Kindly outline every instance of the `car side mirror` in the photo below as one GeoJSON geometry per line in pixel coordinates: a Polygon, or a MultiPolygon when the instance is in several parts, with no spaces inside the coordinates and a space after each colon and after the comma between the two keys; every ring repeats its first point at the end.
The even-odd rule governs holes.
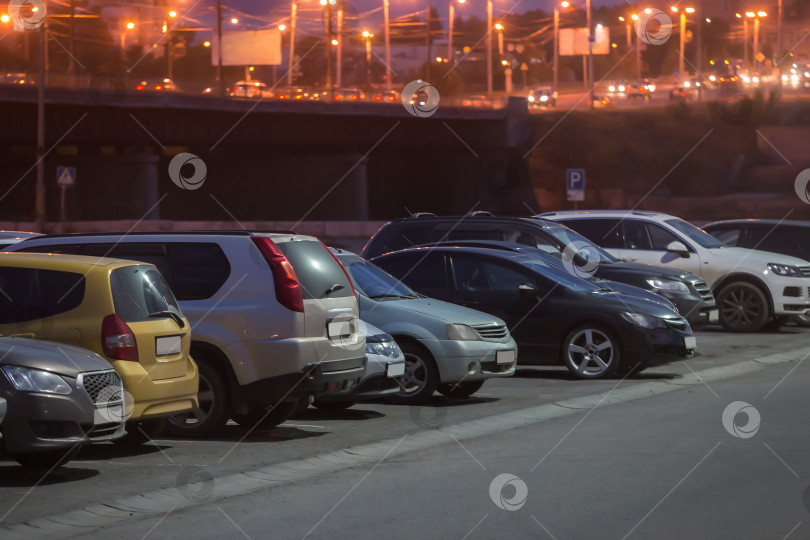
{"type": "Polygon", "coordinates": [[[535,297],[539,296],[540,292],[538,288],[533,285],[529,284],[522,284],[518,286],[518,291],[521,296],[528,297],[535,297]]]}
{"type": "Polygon", "coordinates": [[[684,258],[689,258],[689,251],[685,245],[681,242],[677,241],[673,241],[667,245],[666,250],[672,253],[676,253],[684,258]]]}

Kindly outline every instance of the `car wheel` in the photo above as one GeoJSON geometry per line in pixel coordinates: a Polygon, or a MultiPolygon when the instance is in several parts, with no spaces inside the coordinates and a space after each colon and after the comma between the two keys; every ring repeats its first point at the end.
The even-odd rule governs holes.
{"type": "Polygon", "coordinates": [[[433,357],[422,345],[405,342],[399,345],[405,357],[405,374],[395,379],[401,387],[399,392],[388,399],[392,402],[403,404],[423,404],[432,397],[439,383],[439,375],[433,357]]]}
{"type": "Polygon", "coordinates": [[[77,445],[68,450],[63,449],[40,452],[35,452],[20,454],[15,454],[10,456],[16,461],[25,468],[48,470],[63,466],[77,456],[81,449],[81,445],[77,445]]]}
{"type": "Polygon", "coordinates": [[[317,408],[323,410],[344,410],[356,405],[357,401],[349,401],[327,402],[323,402],[316,399],[312,404],[317,408]]]}
{"type": "Polygon", "coordinates": [[[274,406],[269,405],[265,407],[255,409],[247,414],[243,415],[233,415],[232,418],[236,423],[243,427],[252,428],[256,427],[269,428],[275,427],[281,424],[290,418],[295,412],[298,407],[299,400],[294,400],[280,403],[274,406]]]}
{"type": "Polygon", "coordinates": [[[464,382],[452,384],[438,384],[438,391],[445,396],[452,399],[461,399],[469,397],[481,389],[485,381],[483,380],[478,381],[464,382]]]}
{"type": "Polygon", "coordinates": [[[169,421],[166,431],[176,436],[196,438],[208,436],[222,429],[227,422],[230,414],[229,399],[227,388],[221,374],[208,362],[202,360],[197,362],[199,373],[198,408],[190,412],[172,416],[169,421]]]}
{"type": "Polygon", "coordinates": [[[810,327],[810,316],[804,315],[792,315],[791,320],[797,325],[803,327],[810,327]]]}
{"type": "Polygon", "coordinates": [[[741,332],[745,331],[750,332],[760,330],[766,322],[769,316],[768,302],[761,290],[753,284],[745,282],[736,282],[728,285],[721,290],[717,296],[720,322],[726,331],[741,332]]]}
{"type": "Polygon", "coordinates": [[[112,442],[122,445],[138,445],[147,443],[158,437],[164,430],[167,425],[167,418],[138,421],[126,422],[126,435],[112,442]]]}
{"type": "Polygon", "coordinates": [[[568,334],[563,342],[562,351],[564,364],[575,377],[583,379],[610,378],[617,370],[621,360],[618,340],[612,331],[600,325],[588,324],[577,327],[568,334]]]}

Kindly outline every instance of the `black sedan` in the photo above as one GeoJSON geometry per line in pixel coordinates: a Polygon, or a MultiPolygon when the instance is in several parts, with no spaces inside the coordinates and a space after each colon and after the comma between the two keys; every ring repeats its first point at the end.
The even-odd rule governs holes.
{"type": "Polygon", "coordinates": [[[67,345],[15,337],[0,337],[0,400],[6,400],[7,410],[1,427],[5,453],[26,467],[49,469],[67,463],[87,443],[118,439],[124,435],[123,390],[121,379],[106,360],[87,350],[67,345]]]}
{"type": "Polygon", "coordinates": [[[373,258],[373,262],[417,291],[431,297],[463,305],[486,312],[504,320],[518,344],[520,363],[530,365],[564,365],[576,377],[590,379],[624,374],[694,355],[696,341],[688,322],[672,310],[660,304],[603,288],[529,255],[492,249],[457,247],[430,247],[401,250],[373,258]]]}

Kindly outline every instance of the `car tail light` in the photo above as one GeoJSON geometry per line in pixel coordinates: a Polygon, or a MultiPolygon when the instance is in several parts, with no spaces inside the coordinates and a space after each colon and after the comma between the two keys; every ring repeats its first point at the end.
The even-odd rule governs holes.
{"type": "Polygon", "coordinates": [[[251,239],[269,265],[273,274],[276,296],[281,304],[292,311],[304,312],[303,296],[298,278],[291,264],[287,258],[270,238],[262,236],[255,236],[251,239]]]}
{"type": "Polygon", "coordinates": [[[392,95],[392,97],[389,97],[389,101],[393,101],[391,102],[395,101],[395,99],[392,95]]]}
{"type": "Polygon", "coordinates": [[[279,99],[282,100],[286,99],[286,96],[282,95],[281,96],[280,94],[279,99]]]}
{"type": "Polygon", "coordinates": [[[352,100],[358,100],[359,98],[359,97],[355,95],[356,96],[352,96],[352,100]]]}
{"type": "Polygon", "coordinates": [[[298,100],[299,100],[303,99],[303,96],[299,95],[296,95],[295,99],[298,100]]]}
{"type": "Polygon", "coordinates": [[[159,85],[157,85],[153,88],[157,91],[159,91],[163,89],[163,87],[159,85]]]}
{"type": "Polygon", "coordinates": [[[352,289],[353,294],[357,300],[357,294],[353,282],[350,277],[346,269],[339,260],[329,248],[322,242],[320,242],[327,251],[333,258],[343,271],[346,278],[352,289]]]}
{"type": "Polygon", "coordinates": [[[112,314],[105,317],[102,322],[102,332],[101,339],[103,353],[109,358],[119,360],[138,361],[138,353],[135,335],[125,322],[118,315],[112,314]]]}
{"type": "Polygon", "coordinates": [[[141,85],[137,85],[136,88],[137,91],[142,91],[144,88],[145,87],[141,85]]]}
{"type": "Polygon", "coordinates": [[[381,99],[381,96],[375,96],[375,101],[381,101],[382,97],[381,99]]]}

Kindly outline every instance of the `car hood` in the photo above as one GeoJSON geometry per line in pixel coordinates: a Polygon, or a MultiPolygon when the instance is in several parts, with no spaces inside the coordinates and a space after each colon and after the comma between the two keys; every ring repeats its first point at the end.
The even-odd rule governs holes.
{"type": "Polygon", "coordinates": [[[505,325],[503,321],[493,316],[479,311],[454,304],[430,298],[413,298],[411,299],[387,299],[378,301],[388,307],[402,310],[428,317],[447,323],[455,323],[471,325],[479,325],[494,324],[505,325]]]}
{"type": "Polygon", "coordinates": [[[617,305],[625,311],[634,312],[641,312],[661,318],[673,319],[682,317],[678,313],[667,307],[664,304],[636,296],[615,292],[613,293],[592,293],[587,296],[603,298],[617,305]]]}
{"type": "Polygon", "coordinates": [[[802,259],[786,255],[764,251],[737,247],[726,247],[722,248],[706,249],[706,251],[713,256],[722,257],[727,259],[734,258],[745,261],[748,263],[758,263],[762,265],[764,271],[767,267],[767,263],[773,263],[796,266],[808,266],[808,262],[802,259]]]}
{"type": "Polygon", "coordinates": [[[648,278],[664,278],[681,280],[685,279],[689,281],[699,278],[693,274],[675,269],[647,264],[631,262],[617,262],[606,264],[600,264],[596,272],[597,277],[601,277],[608,279],[615,275],[633,275],[648,278]]]}
{"type": "Polygon", "coordinates": [[[11,365],[43,370],[70,377],[75,378],[82,372],[105,370],[111,369],[111,365],[104,359],[98,355],[86,349],[64,344],[46,341],[15,337],[0,337],[0,365],[11,365]]]}
{"type": "Polygon", "coordinates": [[[660,303],[671,309],[676,309],[673,303],[664,297],[654,292],[643,289],[635,286],[613,281],[606,280],[599,284],[604,286],[620,293],[645,299],[653,302],[660,303]]]}

